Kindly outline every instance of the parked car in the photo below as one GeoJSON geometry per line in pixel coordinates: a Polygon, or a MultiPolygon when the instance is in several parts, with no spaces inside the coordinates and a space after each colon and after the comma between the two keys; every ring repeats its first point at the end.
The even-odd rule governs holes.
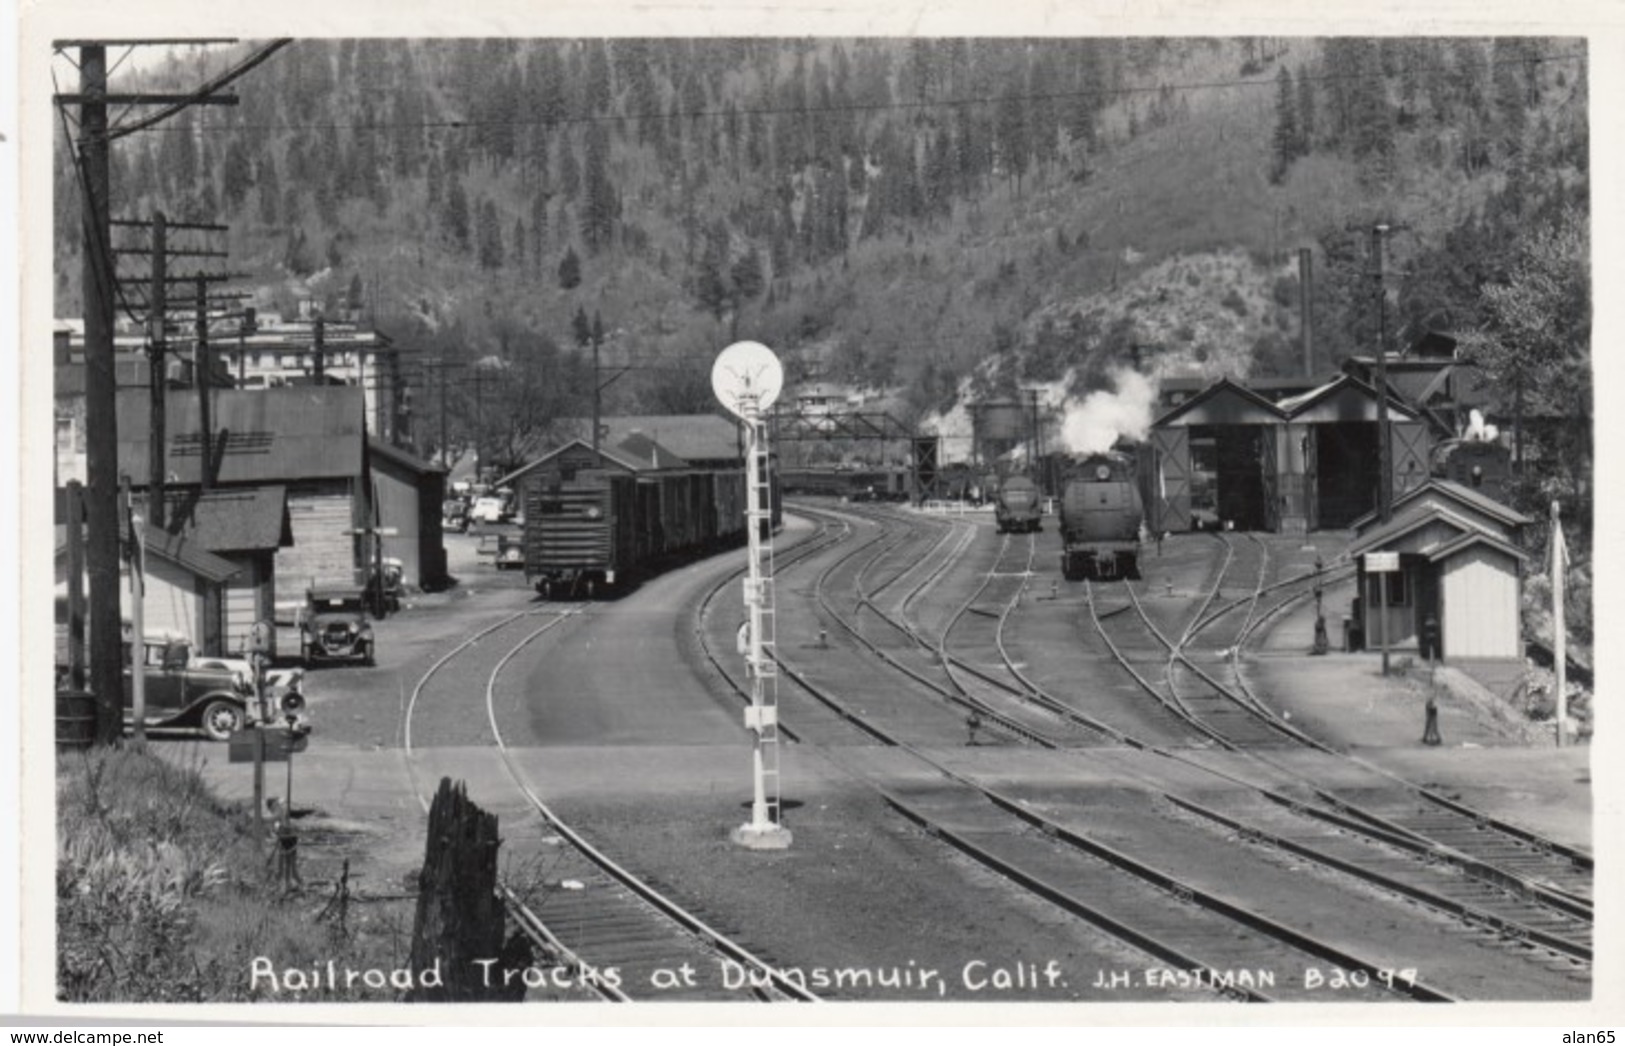
{"type": "Polygon", "coordinates": [[[324,586],[308,589],[306,606],[301,623],[301,658],[307,666],[319,660],[360,660],[368,666],[375,664],[374,635],[366,611],[366,592],[361,586],[324,586]]]}
{"type": "Polygon", "coordinates": [[[477,523],[494,524],[502,521],[504,510],[503,500],[495,496],[481,496],[474,501],[469,514],[472,521],[477,523]]]}
{"type": "MultiPolygon", "coordinates": [[[[280,718],[291,712],[305,715],[306,699],[304,692],[305,669],[298,667],[267,667],[264,673],[264,682],[271,718],[280,718]]],[[[247,659],[201,655],[193,653],[190,667],[219,669],[232,672],[248,680],[252,691],[253,668],[247,659]]],[[[258,714],[252,703],[248,709],[250,721],[258,714]]]]}
{"type": "MultiPolygon", "coordinates": [[[[212,740],[224,741],[247,724],[255,698],[252,681],[244,663],[241,669],[221,664],[225,659],[194,658],[188,640],[167,637],[147,637],[143,639],[144,724],[157,727],[196,727],[212,740]]],[[[126,724],[133,722],[133,683],[130,664],[131,647],[126,641],[123,680],[126,724]]],[[[303,707],[303,697],[297,696],[290,711],[297,712],[303,707]]]]}
{"type": "Polygon", "coordinates": [[[443,530],[451,532],[466,533],[470,522],[469,502],[459,498],[444,500],[442,508],[442,522],[443,530]]]}
{"type": "Polygon", "coordinates": [[[495,564],[498,569],[523,569],[525,565],[525,559],[522,541],[518,536],[500,535],[495,556],[495,564]]]}

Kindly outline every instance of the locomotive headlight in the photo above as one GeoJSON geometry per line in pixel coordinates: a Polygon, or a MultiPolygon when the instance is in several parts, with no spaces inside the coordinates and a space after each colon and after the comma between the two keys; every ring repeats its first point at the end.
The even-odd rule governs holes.
{"type": "Polygon", "coordinates": [[[1110,467],[1106,465],[1099,465],[1096,470],[1096,478],[1102,482],[1110,478],[1110,467]]]}

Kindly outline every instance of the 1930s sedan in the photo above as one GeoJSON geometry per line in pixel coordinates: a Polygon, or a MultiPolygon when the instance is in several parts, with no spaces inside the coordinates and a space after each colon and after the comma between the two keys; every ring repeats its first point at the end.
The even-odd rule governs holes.
{"type": "MultiPolygon", "coordinates": [[[[197,727],[212,740],[224,741],[246,724],[249,708],[255,697],[252,679],[243,673],[221,666],[195,663],[190,646],[186,639],[148,638],[144,640],[143,672],[144,688],[144,724],[157,727],[197,727]]],[[[133,691],[128,642],[126,643],[123,682],[126,723],[133,722],[133,691]]]]}
{"type": "Polygon", "coordinates": [[[359,586],[327,586],[313,588],[307,591],[307,603],[301,625],[301,653],[303,662],[308,665],[321,660],[359,660],[369,666],[375,664],[373,631],[366,612],[366,590],[359,586]]]}

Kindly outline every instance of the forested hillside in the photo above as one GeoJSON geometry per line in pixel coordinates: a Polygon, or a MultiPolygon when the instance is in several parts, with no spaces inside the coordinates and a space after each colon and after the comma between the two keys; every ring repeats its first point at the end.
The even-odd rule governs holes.
{"type": "MultiPolygon", "coordinates": [[[[708,361],[734,337],[753,337],[778,349],[792,372],[899,391],[903,413],[940,411],[964,391],[1006,392],[1019,382],[1074,377],[1076,395],[1133,354],[1239,375],[1300,368],[1295,249],[1315,248],[1316,369],[1375,346],[1377,321],[1365,234],[1373,220],[1392,222],[1389,333],[1400,343],[1424,329],[1488,332],[1490,357],[1510,329],[1483,294],[1565,227],[1585,261],[1589,100],[1582,40],[1344,39],[298,41],[236,84],[240,106],[190,110],[113,148],[114,214],[229,223],[230,267],[253,273],[265,305],[355,299],[398,342],[472,360],[494,355],[513,362],[519,388],[550,412],[578,410],[589,389],[581,351],[598,330],[606,362],[634,367],[607,391],[609,409],[708,409],[708,361]]],[[[77,314],[77,195],[70,163],[57,163],[58,313],[77,314]]],[[[203,79],[197,63],[143,73],[143,83],[177,89],[203,79]]],[[[1584,373],[1589,313],[1565,330],[1584,373]]]]}

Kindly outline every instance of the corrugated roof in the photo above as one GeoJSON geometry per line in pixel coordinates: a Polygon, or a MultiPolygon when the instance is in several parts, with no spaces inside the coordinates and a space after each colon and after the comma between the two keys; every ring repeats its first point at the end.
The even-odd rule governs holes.
{"type": "Polygon", "coordinates": [[[616,449],[623,455],[638,461],[640,470],[668,470],[689,468],[688,462],[665,446],[642,433],[632,433],[616,443],[616,449]]]}
{"type": "MultiPolygon", "coordinates": [[[[528,473],[554,459],[573,447],[580,447],[590,452],[592,448],[589,441],[581,439],[572,439],[555,449],[496,480],[496,486],[511,486],[528,473]]],[[[601,443],[599,454],[602,458],[630,472],[638,472],[648,467],[640,462],[635,457],[609,445],[601,443]]]]}
{"type": "Polygon", "coordinates": [[[178,522],[181,534],[211,552],[263,551],[292,546],[293,542],[285,488],[279,485],[255,487],[235,487],[202,492],[196,489],[166,492],[167,519],[172,529],[178,522]]]}
{"type": "MultiPolygon", "coordinates": [[[[361,474],[365,431],[363,390],[353,386],[308,386],[245,390],[216,390],[212,397],[211,454],[219,464],[212,472],[216,483],[259,483],[355,476],[361,474]]],[[[166,398],[166,469],[172,483],[199,483],[202,445],[197,392],[171,392],[166,398]]],[[[119,468],[141,483],[149,472],[150,412],[146,390],[118,392],[119,468]]]]}
{"type": "MultiPolygon", "coordinates": [[[[630,435],[641,434],[689,462],[725,459],[736,460],[741,454],[736,422],[714,414],[692,415],[640,415],[601,418],[601,424],[607,431],[601,443],[619,445],[630,435]]],[[[578,436],[590,442],[591,419],[578,419],[576,423],[578,436]]]]}

